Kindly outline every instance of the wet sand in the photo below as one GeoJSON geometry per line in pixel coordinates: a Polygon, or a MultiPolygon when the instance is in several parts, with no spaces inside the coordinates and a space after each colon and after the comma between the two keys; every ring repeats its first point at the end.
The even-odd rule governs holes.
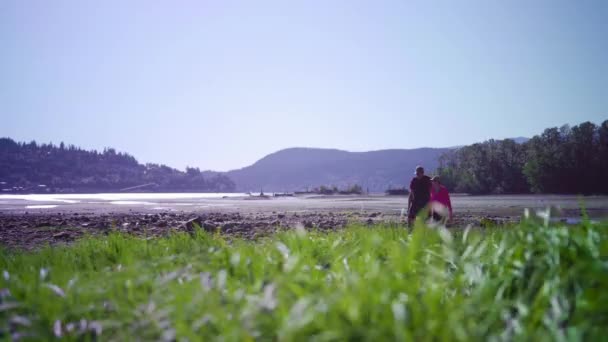
{"type": "MultiPolygon", "coordinates": [[[[194,223],[209,231],[220,231],[223,235],[255,238],[273,233],[278,229],[291,228],[301,226],[307,229],[331,230],[343,228],[348,222],[359,222],[366,224],[385,222],[403,223],[402,211],[407,207],[407,198],[400,196],[371,195],[367,196],[308,196],[269,198],[252,197],[210,198],[190,198],[186,194],[180,198],[151,198],[139,200],[115,198],[105,199],[72,199],[65,201],[38,199],[33,201],[0,197],[0,244],[13,248],[33,248],[45,244],[60,244],[70,242],[85,234],[106,234],[112,231],[123,231],[142,236],[160,236],[175,230],[191,230],[194,223]]],[[[554,207],[558,219],[578,219],[581,214],[580,205],[582,200],[590,217],[600,219],[608,218],[608,196],[592,196],[586,197],[547,195],[467,196],[452,195],[455,217],[452,227],[481,226],[489,222],[498,224],[518,221],[526,207],[534,211],[554,207]]]]}

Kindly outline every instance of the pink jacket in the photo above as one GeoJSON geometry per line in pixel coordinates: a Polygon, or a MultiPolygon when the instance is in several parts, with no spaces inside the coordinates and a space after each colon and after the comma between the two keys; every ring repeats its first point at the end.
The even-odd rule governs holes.
{"type": "Polygon", "coordinates": [[[444,186],[440,185],[440,188],[438,192],[434,192],[434,189],[431,189],[431,196],[430,198],[431,206],[433,202],[437,202],[445,206],[449,209],[450,217],[452,216],[452,208],[450,198],[448,191],[444,186]]]}

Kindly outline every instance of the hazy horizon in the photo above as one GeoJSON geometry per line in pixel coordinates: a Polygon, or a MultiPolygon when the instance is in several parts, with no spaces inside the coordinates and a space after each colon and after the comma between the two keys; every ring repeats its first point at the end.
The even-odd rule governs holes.
{"type": "Polygon", "coordinates": [[[355,152],[385,149],[459,146],[495,138],[532,137],[546,128],[589,121],[599,123],[608,118],[608,2],[524,1],[493,3],[472,0],[465,3],[402,1],[362,2],[190,2],[170,3],[142,2],[19,1],[8,0],[0,3],[0,38],[4,45],[0,60],[0,135],[20,141],[66,143],[89,149],[112,147],[132,155],[142,162],[161,163],[184,170],[185,165],[218,172],[245,167],[268,154],[289,147],[333,148],[355,152]]]}

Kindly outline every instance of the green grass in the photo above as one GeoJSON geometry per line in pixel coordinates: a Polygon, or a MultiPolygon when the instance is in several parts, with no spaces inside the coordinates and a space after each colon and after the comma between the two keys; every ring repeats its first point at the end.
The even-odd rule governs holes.
{"type": "Polygon", "coordinates": [[[229,240],[199,231],[193,235],[177,234],[167,238],[146,240],[117,234],[101,238],[86,238],[69,247],[47,247],[34,252],[0,250],[0,298],[0,338],[53,339],[57,336],[77,340],[282,340],[477,340],[604,340],[608,338],[608,224],[584,223],[577,227],[549,226],[530,220],[517,226],[477,230],[443,230],[420,225],[411,232],[397,226],[354,227],[332,233],[285,232],[259,241],[229,240]]]}

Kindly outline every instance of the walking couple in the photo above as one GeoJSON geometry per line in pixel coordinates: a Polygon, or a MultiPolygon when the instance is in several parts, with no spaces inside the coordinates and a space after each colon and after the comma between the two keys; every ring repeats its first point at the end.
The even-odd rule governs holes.
{"type": "Polygon", "coordinates": [[[411,226],[417,215],[422,214],[426,217],[431,216],[434,220],[444,222],[448,220],[451,221],[453,217],[453,213],[449,194],[447,188],[441,184],[438,176],[433,177],[432,179],[424,174],[424,168],[421,166],[416,166],[415,174],[410,183],[410,191],[408,199],[408,226],[411,226]]]}

